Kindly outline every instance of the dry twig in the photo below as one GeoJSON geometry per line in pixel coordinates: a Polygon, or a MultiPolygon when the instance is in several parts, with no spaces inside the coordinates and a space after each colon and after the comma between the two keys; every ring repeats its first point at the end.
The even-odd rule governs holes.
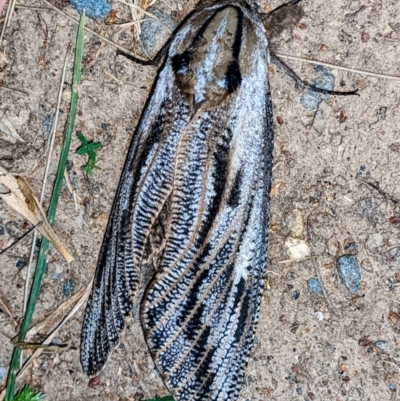
{"type": "Polygon", "coordinates": [[[322,279],[322,274],[321,276],[320,270],[315,260],[315,255],[311,257],[312,264],[317,276],[319,282],[321,286],[323,295],[331,312],[337,315],[337,312],[327,292],[322,279]]]}

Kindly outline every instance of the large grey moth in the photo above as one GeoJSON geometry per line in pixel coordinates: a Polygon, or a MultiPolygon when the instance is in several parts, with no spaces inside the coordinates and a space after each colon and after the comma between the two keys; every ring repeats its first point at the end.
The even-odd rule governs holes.
{"type": "Polygon", "coordinates": [[[163,380],[177,401],[234,400],[240,391],[258,317],[266,266],[273,141],[272,107],[267,76],[269,60],[268,42],[263,22],[263,16],[254,0],[217,0],[203,2],[181,25],[165,48],[166,54],[156,82],[132,141],[120,181],[99,258],[92,293],[83,323],[81,361],[85,374],[94,375],[102,369],[112,348],[117,346],[127,317],[137,309],[148,347],[163,380]]]}

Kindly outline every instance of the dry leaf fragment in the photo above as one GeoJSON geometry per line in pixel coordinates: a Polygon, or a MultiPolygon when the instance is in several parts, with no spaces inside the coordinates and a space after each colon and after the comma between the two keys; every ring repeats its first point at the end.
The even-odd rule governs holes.
{"type": "Polygon", "coordinates": [[[281,190],[285,188],[286,184],[282,182],[279,182],[271,188],[270,195],[272,196],[276,196],[281,190]]]}
{"type": "Polygon", "coordinates": [[[29,221],[32,225],[37,225],[42,222],[38,229],[54,246],[61,254],[69,265],[74,259],[73,257],[68,251],[48,223],[44,212],[41,207],[40,203],[34,195],[26,181],[21,177],[15,177],[7,172],[6,170],[0,167],[0,198],[14,210],[29,221]]]}
{"type": "Polygon", "coordinates": [[[14,127],[10,121],[7,116],[3,115],[0,119],[0,132],[2,139],[13,144],[20,142],[24,143],[25,141],[19,136],[14,127]]]}
{"type": "Polygon", "coordinates": [[[395,325],[399,322],[400,318],[400,315],[397,313],[393,311],[390,311],[388,316],[390,321],[393,327],[395,325]]]}
{"type": "Polygon", "coordinates": [[[70,309],[78,302],[85,293],[85,289],[81,289],[66,300],[62,303],[45,318],[37,323],[32,327],[31,327],[27,333],[26,338],[31,338],[39,334],[43,334],[50,329],[54,328],[57,324],[60,319],[67,314],[70,309]]]}

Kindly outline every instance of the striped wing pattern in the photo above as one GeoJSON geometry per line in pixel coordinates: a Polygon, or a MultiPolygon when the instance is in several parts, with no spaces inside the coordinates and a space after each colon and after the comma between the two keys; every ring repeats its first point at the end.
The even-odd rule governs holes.
{"type": "Polygon", "coordinates": [[[267,78],[268,55],[265,34],[257,13],[244,0],[228,1],[222,0],[202,9],[185,23],[171,43],[169,53],[145,110],[128,154],[100,255],[92,294],[85,316],[82,335],[82,364],[85,372],[92,376],[102,368],[112,347],[116,347],[126,316],[130,315],[136,303],[140,305],[140,317],[148,347],[165,383],[177,401],[191,400],[233,400],[240,390],[258,316],[265,272],[272,158],[272,113],[267,78]]]}

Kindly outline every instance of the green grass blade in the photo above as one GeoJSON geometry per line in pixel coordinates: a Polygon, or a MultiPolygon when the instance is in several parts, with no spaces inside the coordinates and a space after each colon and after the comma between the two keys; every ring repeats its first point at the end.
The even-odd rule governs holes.
{"type": "MultiPolygon", "coordinates": [[[[48,211],[47,218],[50,225],[54,224],[57,207],[63,178],[76,118],[79,95],[79,86],[81,82],[81,67],[83,50],[85,15],[83,11],[81,17],[77,37],[73,76],[73,80],[70,111],[65,132],[65,137],[60,157],[55,183],[53,189],[48,211]]],[[[49,241],[44,236],[42,240],[30,294],[25,315],[23,319],[18,337],[18,342],[24,342],[26,335],[31,323],[35,307],[38,297],[41,283],[45,269],[47,253],[49,245],[49,241]]],[[[7,379],[5,401],[12,401],[14,396],[15,390],[16,376],[19,366],[21,351],[19,348],[14,348],[7,379]]]]}

